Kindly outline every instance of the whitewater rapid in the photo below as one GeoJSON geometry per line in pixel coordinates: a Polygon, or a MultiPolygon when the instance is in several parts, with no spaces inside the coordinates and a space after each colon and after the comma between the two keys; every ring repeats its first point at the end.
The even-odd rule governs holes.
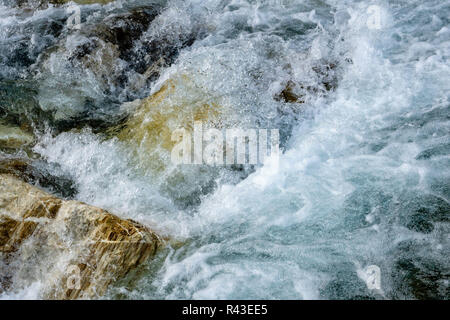
{"type": "MultiPolygon", "coordinates": [[[[157,180],[135,166],[129,146],[114,138],[107,138],[91,129],[42,134],[33,150],[55,168],[55,174],[71,177],[77,189],[75,198],[145,224],[180,243],[165,250],[137,283],[120,282],[108,292],[107,298],[158,299],[292,299],[356,298],[397,299],[428,297],[449,298],[449,227],[448,223],[450,187],[450,66],[448,61],[450,53],[449,2],[436,0],[420,1],[300,1],[191,0],[165,2],[157,23],[152,25],[149,32],[154,36],[165,30],[178,39],[187,30],[202,30],[192,46],[182,49],[172,65],[166,67],[148,89],[147,94],[180,71],[190,74],[207,91],[225,96],[246,124],[282,130],[282,151],[277,169],[269,165],[252,169],[245,178],[219,180],[213,192],[202,196],[198,206],[181,208],[160,187],[166,183],[163,177],[157,180]],[[310,70],[312,66],[330,62],[337,65],[335,70],[336,88],[329,92],[305,92],[305,103],[292,109],[285,102],[273,100],[273,96],[288,79],[312,86],[323,80],[310,70]],[[361,275],[366,266],[377,265],[381,272],[381,289],[370,290],[361,275]],[[380,28],[368,26],[372,4],[380,10],[380,28]],[[281,116],[276,112],[281,108],[286,112],[281,116]]],[[[39,298],[39,285],[18,292],[4,293],[1,298],[39,298]]],[[[0,28],[7,28],[12,22],[2,13],[0,28]]],[[[61,74],[55,71],[53,75],[57,82],[61,74]]]]}

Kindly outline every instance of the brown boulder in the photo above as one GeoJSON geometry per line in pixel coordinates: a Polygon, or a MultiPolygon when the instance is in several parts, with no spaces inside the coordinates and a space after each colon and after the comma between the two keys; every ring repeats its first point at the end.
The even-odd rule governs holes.
{"type": "Polygon", "coordinates": [[[0,264],[6,267],[7,272],[2,272],[0,279],[0,289],[17,291],[26,288],[37,281],[41,283],[40,294],[42,298],[53,299],[83,299],[100,297],[104,294],[110,284],[126,275],[156,253],[162,242],[158,236],[146,227],[134,221],[122,219],[104,210],[76,201],[65,201],[55,197],[8,174],[0,174],[0,264]]]}
{"type": "Polygon", "coordinates": [[[25,131],[18,127],[13,126],[9,126],[0,122],[0,148],[14,149],[27,146],[34,142],[34,136],[30,133],[25,131]]]}

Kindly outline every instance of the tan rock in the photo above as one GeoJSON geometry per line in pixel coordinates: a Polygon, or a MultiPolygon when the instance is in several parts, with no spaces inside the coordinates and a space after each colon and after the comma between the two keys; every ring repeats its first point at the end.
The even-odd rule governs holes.
{"type": "Polygon", "coordinates": [[[10,275],[0,276],[0,287],[9,290],[20,290],[39,280],[42,284],[41,294],[43,298],[54,299],[84,299],[102,296],[110,284],[126,275],[132,270],[154,255],[162,243],[161,239],[149,229],[133,221],[122,219],[104,210],[76,201],[65,201],[55,197],[8,174],[0,174],[0,256],[8,268],[10,275]]]}
{"type": "Polygon", "coordinates": [[[170,153],[177,141],[172,141],[172,133],[176,130],[182,128],[192,132],[195,121],[200,121],[204,124],[218,129],[223,126],[222,122],[226,120],[226,115],[231,109],[221,97],[214,97],[211,93],[200,87],[186,75],[181,74],[173,77],[165,82],[157,92],[145,99],[139,101],[135,111],[117,133],[118,139],[129,142],[137,148],[136,157],[141,165],[156,171],[164,170],[170,162],[170,153]]]}
{"type": "MultiPolygon", "coordinates": [[[[193,136],[194,122],[202,122],[203,129],[212,128],[221,129],[242,127],[245,120],[226,95],[219,94],[206,84],[201,74],[190,74],[175,71],[167,80],[156,86],[153,94],[144,99],[125,104],[122,108],[129,114],[129,118],[122,124],[110,130],[109,134],[124,142],[131,149],[134,168],[144,171],[144,175],[153,179],[153,183],[159,184],[161,194],[170,198],[179,209],[197,205],[201,202],[202,197],[214,191],[217,185],[216,181],[222,175],[233,169],[229,166],[191,165],[177,165],[172,162],[171,155],[173,148],[180,141],[173,140],[173,133],[180,129],[184,129],[193,136]]],[[[245,175],[247,171],[239,173],[245,175]]]]}
{"type": "Polygon", "coordinates": [[[0,147],[7,148],[17,148],[31,144],[34,140],[34,136],[18,127],[8,126],[0,123],[0,147]]]}
{"type": "Polygon", "coordinates": [[[25,174],[28,170],[29,166],[28,162],[22,159],[0,159],[0,174],[11,174],[17,177],[19,177],[25,180],[28,178],[25,174]]]}

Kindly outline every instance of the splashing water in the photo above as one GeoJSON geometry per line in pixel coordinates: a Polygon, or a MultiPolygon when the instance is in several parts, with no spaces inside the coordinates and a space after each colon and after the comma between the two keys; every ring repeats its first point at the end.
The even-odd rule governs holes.
{"type": "MultiPolygon", "coordinates": [[[[110,210],[123,217],[135,219],[182,243],[161,253],[158,262],[148,266],[143,277],[132,285],[123,281],[111,289],[106,298],[163,299],[228,299],[415,298],[450,298],[449,288],[450,138],[450,64],[449,3],[437,0],[419,1],[378,1],[375,7],[371,1],[299,1],[192,0],[161,3],[162,9],[143,37],[167,37],[183,42],[183,29],[195,30],[201,35],[188,47],[181,46],[179,55],[143,92],[147,95],[175,74],[188,73],[199,86],[226,98],[236,114],[240,125],[281,128],[283,152],[277,170],[268,166],[255,168],[237,179],[218,179],[210,192],[201,196],[201,203],[181,210],[161,188],[168,183],[166,173],[156,179],[134,162],[130,144],[87,130],[40,134],[33,151],[58,168],[59,175],[71,177],[77,188],[76,199],[110,210]],[[291,104],[273,98],[288,81],[304,85],[299,91],[305,102],[291,104]],[[363,270],[370,265],[379,266],[381,288],[371,290],[364,281],[363,270]],[[323,90],[328,76],[310,70],[331,63],[337,66],[332,71],[336,84],[334,90],[323,90]]],[[[17,76],[25,67],[6,60],[13,53],[1,51],[2,77],[17,76]]],[[[39,298],[39,287],[36,283],[30,290],[3,293],[2,298],[30,297],[31,290],[39,298]]],[[[5,14],[0,17],[0,28],[8,28],[17,24],[5,14]]],[[[34,15],[55,14],[55,7],[34,15]]],[[[225,175],[232,176],[239,173],[226,171],[225,175]]],[[[0,39],[3,48],[9,39],[0,39]]],[[[46,40],[39,40],[42,49],[46,40]]]]}

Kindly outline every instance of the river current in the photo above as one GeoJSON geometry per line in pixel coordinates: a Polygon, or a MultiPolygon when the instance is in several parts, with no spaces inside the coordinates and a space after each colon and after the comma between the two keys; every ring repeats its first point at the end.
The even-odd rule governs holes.
{"type": "MultiPolygon", "coordinates": [[[[5,123],[30,122],[37,140],[30,151],[18,150],[14,156],[29,157],[53,176],[71,181],[72,188],[62,195],[103,208],[125,218],[137,220],[171,239],[171,244],[143,269],[137,281],[120,280],[104,298],[143,299],[398,299],[449,298],[450,130],[450,2],[441,0],[340,1],[328,0],[226,0],[116,1],[105,4],[77,4],[26,8],[13,1],[0,1],[0,111],[5,123]],[[246,166],[231,169],[206,166],[182,167],[183,178],[181,184],[173,172],[149,170],[139,161],[152,155],[107,131],[135,111],[127,102],[142,99],[158,91],[165,82],[185,73],[201,90],[228,107],[225,123],[245,128],[280,129],[280,154],[278,166],[246,166]],[[136,15],[141,34],[130,40],[124,34],[119,54],[96,54],[86,48],[107,33],[105,18],[129,14],[142,7],[152,7],[151,19],[136,15]],[[366,272],[369,265],[378,267],[381,285],[374,289],[367,285],[366,272]],[[66,25],[75,9],[80,9],[80,30],[66,25]],[[165,58],[151,76],[147,68],[161,57],[165,58]]],[[[2,299],[40,298],[41,284],[38,280],[1,294],[2,299]]],[[[193,101],[198,98],[187,83],[176,91],[174,99],[193,101]]],[[[11,157],[11,151],[2,150],[0,156],[11,157]]]]}

